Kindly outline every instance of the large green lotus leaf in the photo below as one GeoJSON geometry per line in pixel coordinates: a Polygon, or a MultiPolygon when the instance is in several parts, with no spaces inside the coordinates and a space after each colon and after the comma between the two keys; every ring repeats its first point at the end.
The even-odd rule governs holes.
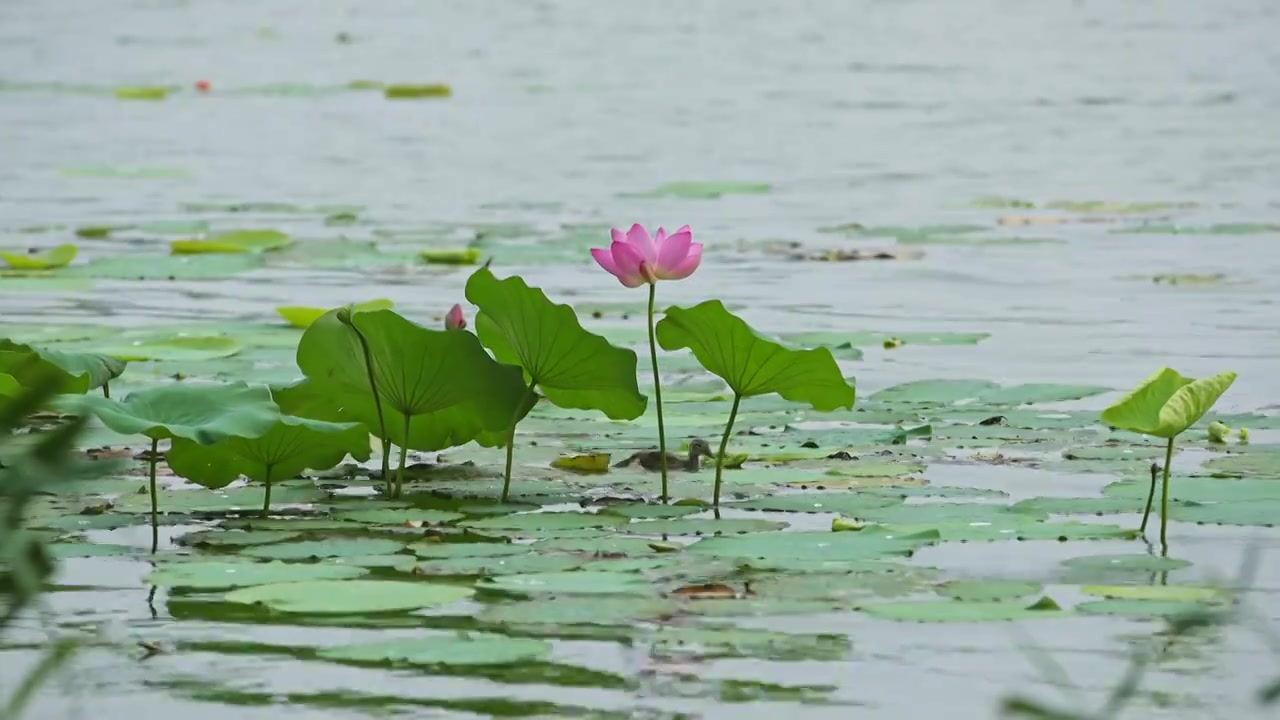
{"type": "Polygon", "coordinates": [[[482,579],[475,586],[480,589],[525,596],[550,594],[561,595],[655,595],[656,590],[648,579],[632,574],[594,571],[568,571],[509,575],[482,579]]]}
{"type": "Polygon", "coordinates": [[[16,343],[5,339],[0,339],[0,371],[12,377],[18,385],[28,385],[36,373],[45,373],[56,369],[62,392],[81,393],[101,387],[124,372],[126,363],[118,359],[101,354],[68,352],[16,343]]]}
{"type": "Polygon", "coordinates": [[[1179,435],[1203,416],[1236,379],[1236,372],[1226,372],[1198,380],[1183,376],[1166,366],[1153,374],[1117,402],[1102,412],[1101,421],[1112,427],[1162,438],[1171,438],[1179,435]]]}
{"type": "MultiPolygon", "coordinates": [[[[362,462],[368,460],[371,453],[367,430],[362,423],[334,423],[286,414],[260,437],[251,438],[232,436],[210,445],[202,445],[191,440],[175,439],[167,455],[168,464],[178,475],[209,488],[222,487],[242,475],[259,482],[290,479],[307,469],[320,471],[332,468],[349,455],[362,462]]],[[[273,397],[285,413],[296,412],[297,393],[274,393],[273,397]]]]}
{"type": "Polygon", "coordinates": [[[656,552],[651,545],[653,541],[614,535],[592,538],[556,538],[543,540],[533,545],[533,549],[539,552],[550,551],[559,551],[598,556],[616,557],[623,556],[652,556],[656,552]]]}
{"type": "Polygon", "coordinates": [[[726,503],[723,507],[733,509],[790,512],[821,513],[839,513],[853,515],[870,508],[878,508],[902,503],[900,498],[861,493],[856,491],[829,491],[827,492],[806,492],[759,498],[744,502],[726,503]]]}
{"type": "Polygon", "coordinates": [[[761,336],[745,322],[732,314],[716,299],[689,308],[669,307],[656,328],[657,341],[667,351],[689,348],[705,368],[725,381],[738,396],[747,397],[775,393],[791,401],[805,403],[822,412],[854,407],[855,388],[846,381],[828,349],[793,350],[761,336]]]}
{"type": "Polygon", "coordinates": [[[838,601],[850,609],[870,597],[897,597],[909,595],[924,590],[937,571],[929,569],[876,561],[863,561],[847,572],[788,573],[752,579],[751,589],[755,596],[762,599],[815,600],[838,601]]]}
{"type": "Polygon", "coordinates": [[[578,625],[582,624],[630,626],[637,622],[663,619],[675,615],[679,609],[676,603],[666,599],[651,597],[618,596],[614,597],[556,597],[508,603],[486,605],[477,617],[480,622],[493,625],[578,625]]]}
{"type": "Polygon", "coordinates": [[[63,267],[72,262],[78,254],[78,247],[73,244],[63,244],[54,247],[44,252],[34,253],[13,253],[0,251],[0,261],[4,261],[10,268],[29,270],[44,270],[63,267]]]}
{"type": "Polygon", "coordinates": [[[682,518],[678,519],[649,520],[633,522],[621,528],[621,531],[631,534],[662,536],[688,536],[692,535],[707,536],[730,535],[757,532],[780,530],[786,527],[789,523],[759,519],[741,518],[703,519],[682,518]]]}
{"type": "Polygon", "coordinates": [[[956,600],[930,601],[911,601],[881,604],[864,607],[862,611],[877,618],[912,622],[983,622],[1054,618],[1068,614],[1047,596],[1034,601],[1026,600],[1008,600],[971,602],[956,600]]]}
{"type": "MultiPolygon", "coordinates": [[[[407,611],[447,604],[470,597],[475,591],[466,587],[415,582],[363,580],[313,581],[279,583],[253,587],[228,593],[225,597],[226,602],[246,604],[261,604],[280,612],[307,614],[350,614],[407,611]]],[[[345,566],[332,565],[338,570],[345,566]]]]}
{"type": "Polygon", "coordinates": [[[529,638],[513,638],[498,634],[465,632],[454,635],[402,638],[394,640],[323,648],[316,653],[318,657],[329,660],[359,663],[383,663],[422,666],[450,666],[501,665],[525,663],[550,655],[552,645],[544,640],[529,638]]]}
{"type": "Polygon", "coordinates": [[[937,541],[937,535],[918,537],[907,536],[891,537],[869,529],[862,532],[771,532],[706,538],[689,546],[687,552],[702,553],[717,557],[749,559],[864,560],[900,555],[909,555],[918,548],[937,541]]]}
{"type": "MultiPolygon", "coordinates": [[[[329,415],[307,413],[325,420],[358,420],[378,435],[385,426],[388,438],[399,446],[434,451],[466,443],[485,430],[499,431],[509,426],[518,403],[528,403],[520,369],[495,362],[471,333],[429,330],[411,322],[387,309],[349,313],[337,308],[311,323],[298,345],[297,363],[307,377],[313,398],[328,405],[329,415]],[[367,343],[384,422],[379,421],[361,338],[367,343]],[[404,434],[404,416],[410,416],[408,439],[404,434]],[[350,317],[350,326],[340,319],[340,313],[350,317]]],[[[303,386],[292,391],[305,392],[303,386]]]]}
{"type": "Polygon", "coordinates": [[[471,275],[466,285],[466,299],[481,309],[475,321],[477,334],[499,361],[522,367],[530,382],[537,385],[549,401],[561,407],[598,410],[614,420],[630,420],[644,414],[648,399],[640,394],[637,383],[637,357],[634,351],[613,346],[604,338],[584,330],[570,306],[552,303],[541,289],[529,287],[518,275],[499,280],[486,268],[481,268],[471,275]]]}
{"type": "Polygon", "coordinates": [[[322,540],[291,542],[252,547],[240,551],[243,556],[277,560],[306,560],[322,558],[390,554],[397,553],[405,547],[405,543],[387,538],[348,537],[322,540]]]}
{"type": "Polygon", "coordinates": [[[1185,568],[1191,566],[1190,562],[1184,560],[1144,554],[1134,554],[1130,555],[1096,555],[1076,557],[1062,561],[1062,565],[1075,571],[1091,571],[1101,573],[1109,573],[1122,572],[1142,575],[1185,568]]]}
{"type": "Polygon", "coordinates": [[[1267,478],[1273,483],[1280,480],[1280,452],[1274,452],[1274,446],[1252,445],[1251,449],[1257,451],[1239,455],[1228,455],[1211,458],[1202,467],[1214,476],[1233,477],[1246,477],[1255,476],[1267,478]]]}
{"type": "Polygon", "coordinates": [[[28,346],[1,340],[0,345],[0,372],[8,381],[0,381],[0,396],[19,394],[22,388],[36,385],[38,378],[53,378],[57,383],[57,390],[66,393],[84,393],[88,390],[89,380],[87,375],[72,374],[44,358],[35,350],[28,346]]]}
{"type": "Polygon", "coordinates": [[[461,513],[431,509],[412,508],[404,509],[387,508],[385,509],[351,510],[337,513],[335,518],[363,524],[408,526],[412,523],[427,525],[437,525],[451,522],[466,517],[461,513]]]}
{"type": "Polygon", "coordinates": [[[878,526],[880,532],[906,536],[912,536],[933,531],[942,541],[959,542],[1013,540],[1050,540],[1062,542],[1070,540],[1128,539],[1139,536],[1136,530],[1115,525],[1074,522],[1043,522],[1010,513],[1002,516],[994,516],[984,520],[951,520],[878,526]]]}
{"type": "MultiPolygon", "coordinates": [[[[1013,514],[1012,507],[997,504],[960,502],[954,503],[930,502],[909,504],[897,503],[886,505],[864,507],[851,516],[860,520],[881,523],[991,523],[1013,514]]],[[[1017,515],[1018,520],[1037,517],[1028,511],[1017,515]]]]}
{"type": "Polygon", "coordinates": [[[81,407],[94,415],[113,431],[128,434],[141,434],[154,440],[169,438],[185,438],[201,444],[211,444],[228,437],[257,437],[268,431],[280,418],[279,409],[266,386],[252,386],[241,383],[226,384],[171,384],[140,389],[119,400],[96,396],[86,396],[80,400],[81,407]]]}
{"type": "Polygon", "coordinates": [[[146,583],[162,586],[212,590],[291,582],[325,580],[343,580],[365,575],[368,571],[361,568],[334,565],[273,562],[266,563],[246,561],[231,562],[217,561],[196,561],[181,563],[165,564],[146,578],[146,583]]]}
{"type": "Polygon", "coordinates": [[[287,234],[273,230],[242,230],[220,234],[207,239],[185,240],[175,240],[170,243],[172,255],[195,255],[206,254],[264,252],[289,246],[293,241],[287,234]]]}
{"type": "Polygon", "coordinates": [[[608,506],[599,511],[604,514],[618,515],[632,519],[670,519],[703,512],[704,508],[698,506],[682,505],[663,505],[648,503],[627,503],[608,506]]]}

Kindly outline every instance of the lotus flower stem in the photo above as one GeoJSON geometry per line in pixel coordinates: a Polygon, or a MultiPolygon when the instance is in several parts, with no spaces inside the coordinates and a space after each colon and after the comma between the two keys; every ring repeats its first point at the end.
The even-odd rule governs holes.
{"type": "Polygon", "coordinates": [[[400,457],[396,477],[393,497],[398,498],[401,496],[407,455],[407,445],[409,438],[411,415],[404,413],[404,431],[402,441],[400,447],[400,457]]]}
{"type": "Polygon", "coordinates": [[[741,395],[735,393],[733,402],[717,456],[715,478],[713,494],[713,506],[717,511],[717,518],[722,484],[722,473],[727,444],[730,437],[740,403],[741,395]]]}
{"type": "Polygon", "coordinates": [[[102,390],[104,398],[110,399],[109,383],[105,382],[103,383],[102,390]]]}
{"type": "Polygon", "coordinates": [[[151,553],[155,554],[158,549],[158,499],[156,477],[156,472],[158,449],[158,439],[152,439],[151,450],[149,457],[149,485],[151,505],[152,544],[151,553]]]}
{"type": "Polygon", "coordinates": [[[272,486],[272,482],[271,473],[273,465],[268,463],[265,468],[264,480],[265,486],[264,503],[260,517],[267,518],[269,514],[272,486]]]}
{"type": "Polygon", "coordinates": [[[1168,441],[1163,471],[1160,539],[1163,557],[1168,555],[1168,546],[1166,534],[1169,508],[1169,489],[1171,464],[1174,445],[1174,437],[1170,437],[1168,441]]]}
{"type": "Polygon", "coordinates": [[[666,504],[669,498],[668,487],[668,471],[661,389],[657,355],[654,322],[656,287],[656,283],[649,283],[648,312],[648,336],[654,381],[655,397],[657,415],[660,465],[661,475],[661,503],[666,504]]]}

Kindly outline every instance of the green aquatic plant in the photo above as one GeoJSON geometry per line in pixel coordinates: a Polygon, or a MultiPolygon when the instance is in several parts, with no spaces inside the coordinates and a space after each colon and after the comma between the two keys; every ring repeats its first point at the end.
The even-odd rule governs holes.
{"type": "Polygon", "coordinates": [[[637,357],[633,351],[613,346],[604,338],[584,330],[571,307],[551,302],[541,289],[530,287],[518,275],[498,280],[487,267],[482,267],[469,278],[466,288],[466,299],[481,309],[475,320],[476,333],[500,363],[508,363],[523,370],[524,389],[508,420],[506,443],[507,452],[501,501],[505,502],[509,494],[516,426],[535,405],[539,389],[548,401],[560,407],[600,411],[613,420],[632,420],[644,413],[648,399],[639,392],[637,381],[637,357]]]}
{"type": "Polygon", "coordinates": [[[351,307],[331,310],[309,326],[298,345],[297,362],[315,396],[305,417],[336,422],[360,422],[383,441],[383,476],[393,497],[401,495],[408,449],[439,450],[476,440],[483,434],[505,431],[518,405],[525,404],[525,390],[519,368],[495,362],[473,334],[447,330],[431,330],[416,324],[389,310],[354,311],[351,307]],[[389,469],[389,449],[392,443],[402,449],[393,486],[389,469]]]}
{"type": "Polygon", "coordinates": [[[280,412],[267,386],[253,386],[242,383],[224,384],[174,384],[154,386],[130,393],[122,400],[87,395],[71,406],[72,411],[91,413],[113,431],[125,434],[141,434],[152,441],[147,457],[151,507],[152,553],[158,550],[158,496],[156,470],[160,457],[159,444],[160,440],[185,440],[204,445],[211,445],[231,437],[256,438],[269,431],[280,419],[280,412]]]}
{"type": "Polygon", "coordinates": [[[340,463],[348,454],[362,462],[370,457],[369,437],[366,427],[359,422],[336,423],[300,417],[310,399],[300,387],[291,386],[272,390],[272,397],[283,415],[266,432],[256,437],[229,436],[211,444],[204,444],[182,437],[174,438],[166,456],[169,467],[177,474],[210,489],[222,488],[242,475],[265,485],[262,515],[269,514],[273,481],[291,479],[305,470],[326,470],[340,463]]]}
{"type": "Polygon", "coordinates": [[[658,341],[665,350],[690,349],[703,367],[725,381],[733,392],[733,401],[716,458],[716,471],[712,505],[719,507],[725,453],[742,398],[776,393],[789,401],[804,403],[818,411],[833,411],[841,408],[852,409],[856,398],[855,388],[843,377],[829,349],[822,347],[805,350],[791,349],[763,337],[741,319],[731,313],[717,300],[710,300],[690,308],[669,307],[656,329],[658,341]]]}
{"type": "MultiPolygon", "coordinates": [[[[1144,380],[1130,392],[1102,412],[1101,421],[1114,428],[1166,439],[1166,448],[1163,469],[1160,539],[1163,551],[1167,554],[1167,523],[1169,511],[1169,481],[1175,438],[1196,423],[1231,385],[1238,376],[1233,372],[1222,372],[1207,378],[1197,379],[1185,377],[1165,366],[1144,380]]],[[[1155,494],[1156,477],[1154,471],[1139,533],[1145,531],[1155,494]]]]}
{"type": "Polygon", "coordinates": [[[0,252],[0,258],[8,267],[23,270],[45,270],[63,267],[71,263],[78,256],[78,247],[73,244],[63,244],[54,247],[44,252],[22,253],[0,252]]]}
{"type": "Polygon", "coordinates": [[[32,382],[47,375],[56,379],[58,393],[82,394],[90,390],[101,388],[105,397],[109,397],[109,382],[124,372],[127,361],[112,356],[94,353],[79,353],[67,352],[17,343],[10,340],[0,340],[0,396],[13,393],[17,387],[32,387],[32,382]]]}

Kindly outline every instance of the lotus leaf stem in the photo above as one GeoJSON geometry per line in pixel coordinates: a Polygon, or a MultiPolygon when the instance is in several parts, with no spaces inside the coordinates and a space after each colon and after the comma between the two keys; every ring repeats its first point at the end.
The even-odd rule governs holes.
{"type": "Polygon", "coordinates": [[[102,389],[103,394],[104,398],[110,399],[109,382],[104,382],[102,389]]]}
{"type": "Polygon", "coordinates": [[[661,503],[666,504],[669,498],[668,487],[668,471],[661,387],[656,348],[656,343],[654,322],[655,308],[656,283],[650,282],[649,287],[648,310],[648,336],[653,376],[658,429],[659,452],[661,476],[661,503]]]}
{"type": "Polygon", "coordinates": [[[722,473],[727,444],[734,424],[741,400],[741,395],[735,393],[733,402],[717,456],[713,498],[713,506],[718,512],[722,483],[722,473]]]}
{"type": "Polygon", "coordinates": [[[346,313],[340,312],[336,315],[339,321],[351,328],[355,334],[361,346],[379,425],[379,433],[382,443],[382,476],[387,485],[388,494],[392,493],[392,480],[390,474],[390,462],[389,457],[391,442],[388,436],[381,401],[376,382],[371,353],[366,340],[354,323],[349,306],[346,313]]]}
{"type": "Polygon", "coordinates": [[[513,463],[513,457],[516,426],[520,418],[523,407],[529,396],[535,394],[536,379],[531,379],[525,394],[517,405],[510,426],[506,446],[506,455],[503,487],[500,502],[504,503],[508,502],[513,463]]]}
{"type": "Polygon", "coordinates": [[[1156,487],[1160,473],[1160,469],[1154,461],[1150,470],[1151,480],[1148,497],[1139,530],[1140,534],[1145,535],[1145,531],[1153,503],[1156,487]]]}
{"type": "Polygon", "coordinates": [[[271,473],[273,465],[268,463],[265,467],[264,481],[265,488],[264,502],[261,515],[265,519],[269,514],[272,486],[272,480],[271,473]]]}
{"type": "Polygon", "coordinates": [[[395,482],[393,497],[398,498],[401,496],[406,463],[407,451],[407,445],[409,438],[411,415],[404,413],[403,437],[400,446],[400,455],[395,482]]]}
{"type": "Polygon", "coordinates": [[[1167,529],[1169,506],[1169,491],[1171,463],[1174,446],[1174,438],[1170,437],[1168,441],[1163,471],[1162,488],[1161,523],[1160,538],[1163,556],[1168,556],[1167,529]]]}
{"type": "Polygon", "coordinates": [[[159,537],[158,532],[158,498],[156,478],[156,469],[158,462],[158,439],[152,439],[151,450],[149,457],[149,486],[151,505],[152,542],[151,553],[155,554],[158,550],[159,537]]]}

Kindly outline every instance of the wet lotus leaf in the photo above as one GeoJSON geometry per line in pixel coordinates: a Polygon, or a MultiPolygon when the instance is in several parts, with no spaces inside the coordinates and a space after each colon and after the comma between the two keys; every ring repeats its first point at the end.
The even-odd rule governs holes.
{"type": "Polygon", "coordinates": [[[78,253],[78,247],[73,244],[63,244],[43,252],[33,253],[22,253],[0,252],[0,259],[11,268],[35,270],[43,270],[62,267],[71,263],[76,257],[78,253]]]}
{"type": "Polygon", "coordinates": [[[593,453],[564,456],[557,458],[551,463],[551,467],[581,472],[600,473],[608,472],[610,468],[610,453],[593,453]]]}
{"type": "Polygon", "coordinates": [[[855,491],[831,491],[795,493],[754,499],[744,502],[725,503],[724,508],[729,509],[817,513],[840,513],[852,515],[867,509],[883,507],[901,503],[898,498],[887,496],[867,494],[855,491]]]}
{"type": "Polygon", "coordinates": [[[183,536],[178,540],[180,544],[191,546],[205,546],[234,548],[275,543],[293,539],[299,536],[299,532],[276,530],[243,531],[239,530],[208,530],[191,533],[183,536]]]}
{"type": "Polygon", "coordinates": [[[1111,599],[1172,601],[1187,602],[1199,602],[1225,599],[1227,595],[1223,589],[1212,587],[1168,585],[1110,585],[1108,586],[1084,586],[1079,589],[1086,594],[1111,599]]]}
{"type": "Polygon", "coordinates": [[[103,353],[122,359],[132,361],[158,360],[192,362],[230,357],[243,350],[243,344],[234,338],[212,335],[206,336],[185,336],[159,337],[104,347],[103,353]]]}
{"type": "Polygon", "coordinates": [[[108,237],[111,233],[120,230],[126,230],[131,227],[126,225],[121,226],[103,225],[90,225],[77,227],[75,233],[77,237],[88,239],[100,239],[108,237]]]}
{"type": "Polygon", "coordinates": [[[1138,574],[1145,574],[1175,570],[1191,566],[1190,561],[1144,554],[1133,554],[1131,555],[1096,555],[1076,557],[1062,561],[1062,565],[1073,570],[1107,572],[1128,572],[1138,574]]]}
{"type": "Polygon", "coordinates": [[[835,634],[797,634],[728,626],[664,626],[642,634],[643,639],[650,644],[650,651],[653,657],[678,659],[688,656],[710,659],[723,658],[750,658],[778,661],[837,661],[847,658],[852,644],[847,636],[835,634]]]}
{"type": "Polygon", "coordinates": [[[415,543],[408,547],[417,557],[425,559],[441,559],[483,557],[497,557],[526,554],[532,550],[529,546],[509,543],[469,542],[438,542],[436,543],[415,543]]]}
{"type": "Polygon", "coordinates": [[[1138,536],[1137,531],[1131,528],[1093,523],[1067,522],[1044,522],[1033,519],[1019,517],[1018,512],[1003,516],[996,516],[987,520],[959,521],[954,520],[931,523],[909,523],[879,526],[875,528],[881,532],[912,536],[932,531],[943,541],[1053,540],[1059,541],[1111,539],[1131,539],[1138,536]]]}
{"type": "Polygon", "coordinates": [[[1039,583],[993,580],[957,580],[947,582],[935,587],[935,591],[939,594],[956,600],[986,602],[1008,600],[1039,594],[1043,588],[1039,583]]]}
{"type": "Polygon", "coordinates": [[[384,538],[371,538],[353,537],[347,538],[292,542],[246,548],[240,554],[244,556],[277,560],[303,560],[332,557],[393,554],[403,550],[406,543],[384,538]]]}
{"type": "Polygon", "coordinates": [[[771,187],[768,183],[721,181],[682,181],[663,184],[646,193],[641,193],[639,197],[671,197],[687,199],[716,199],[728,194],[762,194],[770,192],[771,187]]]}
{"type": "Polygon", "coordinates": [[[707,536],[728,535],[779,530],[787,527],[788,523],[758,519],[730,518],[715,519],[711,518],[703,519],[682,518],[678,519],[636,521],[620,529],[624,533],[660,536],[707,536]]]}
{"type": "Polygon", "coordinates": [[[655,553],[649,540],[612,535],[607,537],[587,538],[556,538],[543,540],[533,545],[533,549],[540,552],[551,550],[586,554],[593,556],[639,556],[651,555],[655,553]]]}
{"type": "Polygon", "coordinates": [[[204,443],[210,443],[232,436],[257,436],[266,431],[279,417],[279,411],[266,387],[231,383],[218,385],[186,385],[178,384],[146,388],[130,393],[122,401],[93,395],[76,399],[75,408],[89,411],[116,433],[140,434],[152,439],[185,438],[204,443]]]}
{"type": "Polygon", "coordinates": [[[1224,372],[1207,378],[1195,379],[1183,376],[1166,366],[1145,379],[1133,390],[1102,412],[1101,420],[1109,426],[1160,438],[1171,438],[1180,434],[1201,418],[1233,383],[1236,378],[1235,372],[1224,372]]]}
{"type": "Polygon", "coordinates": [[[573,512],[541,512],[463,520],[458,524],[481,532],[489,530],[557,530],[619,527],[628,523],[628,518],[622,516],[573,512]]]}
{"type": "MultiPolygon", "coordinates": [[[[623,558],[609,558],[587,561],[581,568],[590,571],[623,572],[643,572],[650,578],[670,575],[677,576],[689,573],[702,573],[704,568],[700,566],[689,567],[688,558],[667,553],[645,557],[623,558]]],[[[675,544],[676,554],[682,548],[675,544]]],[[[711,562],[704,565],[710,566],[711,562]]]]}
{"type": "Polygon", "coordinates": [[[1171,519],[1179,521],[1211,524],[1273,527],[1280,523],[1280,500],[1256,500],[1245,502],[1236,501],[1199,505],[1174,506],[1170,508],[1171,519]]]}
{"type": "Polygon", "coordinates": [[[92,278],[130,280],[195,280],[225,278],[260,266],[264,263],[260,255],[248,253],[203,256],[147,255],[127,255],[98,258],[87,264],[68,267],[60,270],[60,274],[92,278]]]}
{"type": "MultiPolygon", "coordinates": [[[[1177,501],[1196,503],[1242,503],[1264,501],[1280,502],[1280,483],[1273,479],[1255,478],[1234,479],[1173,475],[1170,484],[1170,498],[1177,501]]],[[[1149,477],[1130,480],[1124,480],[1109,484],[1102,491],[1106,496],[1146,500],[1150,485],[1149,477]]]]}
{"type": "Polygon", "coordinates": [[[175,255],[185,255],[223,253],[240,253],[263,252],[277,250],[292,244],[293,240],[285,233],[273,230],[245,230],[220,234],[208,239],[190,240],[175,240],[170,243],[171,253],[175,255]]]}
{"type": "Polygon", "coordinates": [[[479,557],[460,557],[436,559],[409,565],[408,570],[415,574],[441,576],[487,576],[559,572],[573,570],[587,563],[584,557],[566,554],[538,554],[526,552],[518,555],[479,557]]]}
{"type": "Polygon", "coordinates": [[[57,542],[44,545],[45,549],[53,559],[57,559],[131,555],[142,553],[138,548],[129,546],[73,542],[57,542]]]}
{"type": "MultiPolygon", "coordinates": [[[[823,491],[828,490],[846,490],[870,492],[874,490],[885,490],[890,497],[902,491],[913,489],[925,489],[928,482],[921,478],[905,477],[841,477],[829,476],[817,476],[810,480],[784,483],[786,487],[794,489],[823,491]]],[[[902,497],[911,494],[903,492],[902,497]]]]}
{"type": "Polygon", "coordinates": [[[325,558],[326,562],[339,565],[372,569],[388,568],[404,572],[411,571],[415,563],[415,558],[402,554],[359,555],[325,558]]]}
{"type": "Polygon", "coordinates": [[[657,592],[647,579],[631,574],[607,572],[569,571],[509,575],[482,579],[475,584],[478,589],[517,595],[651,595],[657,592]]]}
{"type": "MultiPolygon", "coordinates": [[[[276,308],[276,312],[292,326],[296,328],[305,329],[331,309],[300,306],[282,306],[276,308]]],[[[353,304],[352,309],[356,312],[374,310],[391,310],[394,305],[392,301],[387,299],[376,299],[365,302],[353,304]]],[[[295,346],[298,340],[294,339],[290,347],[295,346]]]]}
{"type": "Polygon", "coordinates": [[[114,88],[113,93],[116,99],[123,100],[158,101],[166,99],[172,88],[163,86],[121,86],[114,88]]]}
{"type": "Polygon", "coordinates": [[[976,401],[984,395],[999,389],[999,385],[990,381],[976,380],[924,380],[908,382],[880,390],[870,396],[871,401],[940,405],[948,405],[966,401],[976,401]]]}
{"type": "Polygon", "coordinates": [[[552,647],[547,641],[531,638],[512,638],[504,635],[472,632],[463,632],[450,636],[431,636],[322,648],[316,653],[321,659],[360,663],[388,663],[396,665],[444,666],[498,665],[524,663],[550,655],[552,647]]]}
{"type": "Polygon", "coordinates": [[[690,545],[686,552],[701,553],[723,558],[780,560],[785,558],[811,561],[828,560],[868,560],[889,556],[910,555],[915,549],[933,543],[937,538],[904,536],[892,537],[873,531],[853,533],[811,532],[772,532],[730,536],[708,537],[690,545]]]}
{"type": "Polygon", "coordinates": [[[1079,613],[1095,615],[1111,615],[1135,617],[1175,617],[1192,615],[1204,612],[1206,608],[1204,604],[1190,601],[1126,599],[1106,599],[1080,603],[1073,608],[1079,613]]]}
{"type": "Polygon", "coordinates": [[[199,561],[163,564],[146,578],[146,583],[160,586],[212,590],[281,583],[321,580],[343,580],[365,575],[368,571],[361,568],[319,564],[303,564],[276,562],[252,562],[242,561],[199,561]]]}
{"type": "Polygon", "coordinates": [[[22,392],[23,388],[19,383],[15,377],[6,373],[0,373],[0,397],[10,397],[18,395],[22,392]]]}
{"type": "Polygon", "coordinates": [[[1056,618],[1067,614],[1054,602],[1046,596],[1034,601],[1029,600],[969,601],[952,600],[932,601],[910,601],[880,604],[863,607],[862,611],[874,617],[890,620],[914,622],[985,622],[1056,618]]]}
{"type": "Polygon", "coordinates": [[[476,618],[484,624],[521,626],[534,625],[576,625],[580,624],[629,626],[638,622],[664,619],[677,613],[678,605],[671,600],[649,597],[604,596],[600,597],[556,597],[499,604],[487,604],[476,618]]]}
{"type": "MultiPolygon", "coordinates": [[[[261,604],[280,612],[307,614],[352,614],[414,610],[448,604],[470,597],[474,592],[471,588],[416,582],[361,580],[309,581],[264,585],[231,592],[224,597],[227,602],[246,604],[261,604]]],[[[318,565],[309,567],[326,567],[338,570],[358,570],[335,565],[318,565]]]]}
{"type": "Polygon", "coordinates": [[[1227,455],[1211,458],[1202,467],[1213,474],[1231,477],[1265,477],[1273,481],[1280,480],[1280,452],[1268,451],[1256,451],[1267,446],[1250,446],[1256,450],[1246,454],[1227,455]]]}
{"type": "MultiPolygon", "coordinates": [[[[896,503],[878,506],[865,507],[850,515],[858,520],[880,523],[986,523],[997,522],[1013,514],[1012,508],[1004,505],[981,503],[956,503],[929,502],[925,503],[896,503]]],[[[1019,513],[1018,519],[1022,520],[1022,516],[1037,518],[1030,513],[1019,513]]]]}
{"type": "Polygon", "coordinates": [[[385,509],[345,511],[335,514],[336,519],[372,525],[408,525],[418,523],[425,525],[434,525],[447,523],[466,517],[460,513],[438,510],[412,508],[408,509],[385,509]]]}
{"type": "Polygon", "coordinates": [[[705,509],[695,505],[664,505],[648,503],[625,503],[623,504],[615,504],[604,507],[599,512],[603,514],[616,515],[632,519],[666,519],[677,518],[701,512],[705,509]]]}
{"type": "Polygon", "coordinates": [[[1049,497],[1036,497],[1017,502],[1012,506],[1015,511],[1032,513],[1037,516],[1048,514],[1091,514],[1095,515],[1125,513],[1141,513],[1146,505],[1143,499],[1125,497],[1104,497],[1089,498],[1049,497]]]}

